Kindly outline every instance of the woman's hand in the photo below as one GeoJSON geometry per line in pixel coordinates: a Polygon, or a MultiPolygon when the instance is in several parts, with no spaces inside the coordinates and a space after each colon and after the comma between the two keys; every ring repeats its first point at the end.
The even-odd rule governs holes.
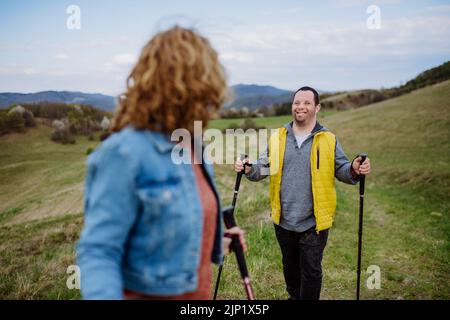
{"type": "Polygon", "coordinates": [[[228,255],[231,251],[230,247],[232,239],[231,237],[234,235],[238,235],[239,236],[239,240],[243,248],[244,252],[248,251],[246,245],[245,240],[244,231],[238,227],[237,226],[226,230],[225,231],[223,239],[223,247],[225,255],[228,255]]]}

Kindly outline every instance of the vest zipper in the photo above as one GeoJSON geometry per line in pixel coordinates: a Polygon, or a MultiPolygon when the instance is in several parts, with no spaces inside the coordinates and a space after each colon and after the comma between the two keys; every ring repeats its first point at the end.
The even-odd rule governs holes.
{"type": "MultiPolygon", "coordinates": [[[[320,150],[318,146],[317,151],[317,170],[319,170],[320,156],[320,150]]],[[[319,232],[317,227],[316,230],[316,234],[319,235],[319,232]]]]}
{"type": "Polygon", "coordinates": [[[320,155],[319,148],[317,148],[317,170],[319,170],[319,163],[320,155]]]}

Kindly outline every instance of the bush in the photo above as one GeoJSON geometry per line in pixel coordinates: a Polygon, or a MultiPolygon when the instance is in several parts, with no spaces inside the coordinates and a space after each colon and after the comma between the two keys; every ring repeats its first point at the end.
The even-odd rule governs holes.
{"type": "Polygon", "coordinates": [[[52,123],[53,131],[51,136],[51,140],[57,142],[59,142],[65,144],[73,144],[75,143],[75,139],[70,127],[69,123],[67,119],[62,119],[64,120],[54,120],[52,123]]]}
{"type": "Polygon", "coordinates": [[[220,118],[224,118],[223,119],[227,118],[229,119],[234,118],[255,117],[259,116],[259,112],[256,110],[250,110],[249,108],[245,107],[238,109],[234,107],[230,107],[232,108],[224,108],[224,109],[220,111],[220,118]]]}
{"type": "Polygon", "coordinates": [[[24,118],[24,123],[26,127],[34,127],[36,126],[36,122],[33,113],[31,111],[25,110],[26,111],[22,114],[23,120],[24,118]]]}
{"type": "Polygon", "coordinates": [[[8,132],[6,125],[7,119],[7,112],[4,111],[6,110],[0,110],[0,134],[4,134],[4,133],[8,132]]]}
{"type": "MultiPolygon", "coordinates": [[[[89,105],[73,105],[61,103],[38,102],[40,103],[27,104],[23,104],[23,108],[25,108],[25,112],[29,112],[35,116],[48,121],[65,119],[68,127],[72,135],[82,134],[89,137],[93,135],[93,133],[102,129],[101,124],[102,120],[104,127],[112,116],[112,113],[97,109],[89,105]]],[[[52,135],[54,141],[62,141],[64,136],[68,137],[70,134],[59,132],[52,135]]],[[[34,118],[28,120],[31,126],[34,118]]]]}
{"type": "Polygon", "coordinates": [[[63,130],[55,130],[53,131],[51,136],[51,140],[55,142],[59,142],[63,144],[74,144],[76,143],[75,139],[73,135],[68,128],[63,130]]]}
{"type": "Polygon", "coordinates": [[[244,131],[250,129],[256,129],[254,130],[263,129],[266,127],[262,126],[258,126],[255,121],[249,118],[246,118],[244,121],[243,125],[241,127],[244,131]]]}
{"type": "Polygon", "coordinates": [[[20,113],[15,112],[11,112],[11,113],[6,110],[1,110],[0,115],[0,134],[5,134],[11,132],[24,132],[25,127],[25,123],[24,119],[20,113]]]}
{"type": "Polygon", "coordinates": [[[111,133],[109,132],[104,132],[100,135],[99,139],[100,141],[104,141],[105,140],[109,137],[111,133]]]}
{"type": "Polygon", "coordinates": [[[232,123],[225,129],[223,131],[225,134],[227,129],[233,129],[231,130],[241,129],[245,131],[249,129],[253,129],[257,130],[266,128],[263,126],[258,126],[255,121],[250,118],[246,118],[242,124],[241,125],[235,124],[237,123],[232,123]]]}
{"type": "Polygon", "coordinates": [[[291,115],[292,113],[292,104],[290,103],[283,103],[285,104],[276,105],[274,106],[275,114],[276,116],[287,115],[291,115]]]}
{"type": "Polygon", "coordinates": [[[228,126],[226,129],[231,129],[235,130],[241,127],[236,123],[232,122],[234,123],[232,123],[229,125],[228,126]]]}
{"type": "Polygon", "coordinates": [[[74,113],[83,117],[91,119],[100,123],[105,116],[109,118],[113,115],[109,112],[97,109],[89,105],[73,105],[61,103],[39,102],[38,103],[22,104],[23,107],[33,113],[35,117],[41,118],[52,119],[59,119],[69,117],[69,113],[74,113]]]}

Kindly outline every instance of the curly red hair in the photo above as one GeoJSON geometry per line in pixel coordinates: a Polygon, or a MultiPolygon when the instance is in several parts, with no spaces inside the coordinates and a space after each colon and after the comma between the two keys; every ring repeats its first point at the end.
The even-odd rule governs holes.
{"type": "Polygon", "coordinates": [[[217,52],[213,49],[208,40],[192,30],[179,27],[175,27],[169,30],[156,34],[143,48],[138,61],[128,77],[126,92],[119,98],[119,105],[112,124],[112,131],[118,131],[130,124],[137,128],[169,133],[178,128],[184,128],[193,133],[193,120],[201,120],[205,127],[211,115],[217,111],[224,101],[227,93],[226,76],[223,68],[218,59],[217,52]]]}

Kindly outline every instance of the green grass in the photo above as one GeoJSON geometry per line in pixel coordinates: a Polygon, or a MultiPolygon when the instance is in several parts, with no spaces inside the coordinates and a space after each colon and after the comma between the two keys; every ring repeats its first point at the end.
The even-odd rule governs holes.
{"type": "Polygon", "coordinates": [[[98,142],[89,140],[83,136],[77,137],[77,143],[73,145],[63,145],[50,141],[51,129],[41,124],[37,129],[29,129],[26,134],[16,133],[0,137],[0,182],[0,224],[6,223],[28,221],[38,218],[56,216],[67,213],[82,211],[81,203],[83,184],[83,177],[86,155],[86,150],[90,147],[95,147],[98,142]]]}
{"type": "MultiPolygon", "coordinates": [[[[337,134],[348,156],[352,157],[359,152],[369,152],[374,172],[367,178],[366,187],[361,297],[365,299],[450,299],[449,255],[450,251],[449,197],[450,157],[450,80],[400,97],[357,109],[322,115],[320,121],[337,134]],[[378,265],[381,270],[381,290],[368,290],[364,284],[368,275],[364,271],[371,265],[378,265]]],[[[14,299],[78,299],[78,290],[68,290],[65,285],[67,267],[74,263],[74,246],[82,225],[81,210],[73,210],[59,203],[64,199],[81,202],[79,186],[83,184],[85,151],[96,143],[79,138],[76,145],[63,146],[49,142],[49,130],[42,126],[24,135],[16,134],[0,138],[0,241],[0,297],[14,299]]],[[[256,183],[244,179],[241,184],[236,215],[238,223],[246,230],[248,247],[247,258],[256,297],[260,299],[286,299],[280,252],[269,217],[268,180],[256,183]]],[[[322,299],[355,299],[358,216],[358,187],[337,183],[338,207],[334,226],[331,230],[323,261],[324,277],[322,299]]],[[[219,294],[219,299],[246,299],[233,257],[226,258],[219,294]]],[[[231,203],[235,176],[231,165],[216,165],[217,183],[224,205],[231,203]]],[[[255,119],[257,124],[272,128],[290,121],[291,116],[255,119]]],[[[209,127],[224,128],[237,119],[212,120],[209,127]]]]}
{"type": "Polygon", "coordinates": [[[11,226],[0,226],[0,264],[1,268],[0,275],[0,298],[5,299],[80,299],[80,290],[69,290],[66,285],[68,276],[66,272],[68,266],[75,264],[75,252],[74,243],[78,238],[82,223],[82,217],[80,213],[75,215],[64,215],[60,217],[43,219],[11,226]]]}
{"type": "Polygon", "coordinates": [[[0,137],[0,182],[0,265],[0,298],[7,299],[66,299],[79,298],[79,290],[68,290],[66,286],[67,275],[66,271],[68,266],[75,263],[74,244],[79,235],[82,223],[82,199],[84,171],[87,147],[94,147],[98,142],[89,140],[85,137],[77,137],[77,143],[73,145],[63,145],[50,141],[51,129],[42,125],[23,134],[13,134],[0,137]]]}

